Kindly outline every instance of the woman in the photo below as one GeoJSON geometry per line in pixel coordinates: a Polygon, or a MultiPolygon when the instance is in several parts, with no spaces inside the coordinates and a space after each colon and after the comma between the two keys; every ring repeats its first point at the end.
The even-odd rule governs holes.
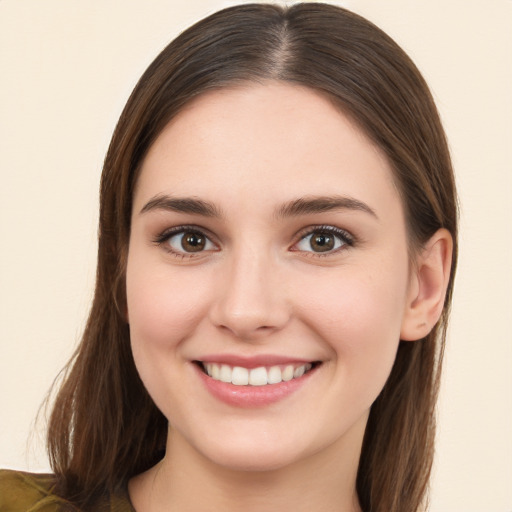
{"type": "Polygon", "coordinates": [[[428,88],[409,58],[378,28],[344,9],[308,2],[287,8],[268,5],[245,5],[221,11],[191,27],[167,47],[148,68],[132,94],[119,121],[106,158],[101,186],[99,257],[95,297],[86,330],[55,403],[49,427],[48,444],[55,477],[3,473],[0,510],[25,510],[28,506],[97,510],[109,505],[115,510],[284,510],[413,511],[424,503],[432,459],[435,404],[456,259],[456,201],[452,170],[444,134],[428,88]]]}

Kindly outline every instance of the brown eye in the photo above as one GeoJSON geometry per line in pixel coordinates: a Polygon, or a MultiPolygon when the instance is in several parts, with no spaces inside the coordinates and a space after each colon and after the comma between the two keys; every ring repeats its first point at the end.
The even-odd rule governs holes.
{"type": "Polygon", "coordinates": [[[215,245],[206,235],[199,231],[184,230],[175,233],[169,236],[167,234],[165,237],[160,243],[167,243],[172,252],[180,254],[189,253],[199,253],[199,252],[215,250],[215,245]]]}
{"type": "Polygon", "coordinates": [[[317,233],[319,234],[313,234],[310,238],[310,245],[314,252],[326,252],[332,250],[335,246],[335,240],[333,236],[329,234],[317,233]]]}
{"type": "Polygon", "coordinates": [[[300,239],[301,240],[295,245],[293,250],[312,253],[333,253],[340,249],[353,245],[353,239],[351,235],[344,230],[331,226],[326,226],[311,231],[300,239]]]}
{"type": "Polygon", "coordinates": [[[188,232],[189,233],[184,233],[181,239],[181,246],[184,251],[189,252],[198,252],[204,249],[206,244],[206,240],[204,236],[198,233],[188,232]]]}

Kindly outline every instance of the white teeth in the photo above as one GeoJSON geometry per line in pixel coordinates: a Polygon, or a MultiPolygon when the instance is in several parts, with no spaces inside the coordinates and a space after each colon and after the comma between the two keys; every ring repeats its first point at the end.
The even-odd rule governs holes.
{"type": "Polygon", "coordinates": [[[248,385],[255,386],[263,386],[269,384],[277,384],[281,382],[289,381],[295,378],[299,378],[312,368],[312,364],[308,363],[300,366],[288,365],[284,367],[274,366],[268,368],[262,367],[252,369],[236,366],[235,368],[225,364],[220,365],[215,363],[204,363],[203,367],[206,373],[215,380],[239,386],[244,386],[248,385]]]}
{"type": "Polygon", "coordinates": [[[282,373],[282,380],[286,382],[292,380],[294,376],[294,368],[292,365],[287,365],[282,373]]]}
{"type": "Polygon", "coordinates": [[[303,376],[305,372],[305,366],[300,366],[295,369],[293,374],[294,378],[297,378],[303,376]]]}
{"type": "Polygon", "coordinates": [[[235,385],[245,385],[249,384],[249,380],[250,378],[248,369],[241,367],[234,367],[232,373],[231,383],[235,385]]]}
{"type": "Polygon", "coordinates": [[[232,370],[230,366],[226,365],[222,365],[220,368],[219,380],[223,382],[230,383],[231,383],[232,379],[232,370]]]}
{"type": "Polygon", "coordinates": [[[249,384],[253,386],[261,386],[266,385],[268,381],[267,370],[263,367],[258,367],[260,368],[251,369],[249,373],[249,384]]]}
{"type": "Polygon", "coordinates": [[[273,366],[275,367],[271,367],[268,371],[268,377],[267,375],[268,384],[276,384],[281,382],[282,380],[282,374],[281,369],[277,366],[273,366]]]}

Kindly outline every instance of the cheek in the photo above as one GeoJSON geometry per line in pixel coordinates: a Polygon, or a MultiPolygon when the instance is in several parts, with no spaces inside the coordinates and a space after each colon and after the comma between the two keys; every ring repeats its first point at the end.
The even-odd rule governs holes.
{"type": "Polygon", "coordinates": [[[356,387],[374,386],[376,390],[384,385],[394,362],[399,341],[406,294],[407,278],[403,265],[400,272],[390,272],[389,269],[370,273],[347,269],[335,277],[309,288],[310,292],[305,296],[302,309],[302,315],[323,341],[327,344],[343,378],[350,380],[350,385],[356,387]]]}
{"type": "Polygon", "coordinates": [[[203,314],[205,298],[204,290],[201,286],[197,286],[198,276],[170,271],[168,265],[149,264],[138,260],[136,253],[129,258],[127,270],[127,295],[128,317],[133,345],[142,344],[164,349],[174,347],[187,337],[197,324],[198,318],[203,314]]]}
{"type": "MultiPolygon", "coordinates": [[[[335,334],[350,331],[379,335],[385,338],[391,334],[399,334],[401,321],[404,309],[406,286],[406,278],[399,276],[392,280],[389,273],[359,273],[348,271],[317,281],[307,288],[309,292],[303,294],[302,311],[311,317],[311,321],[320,326],[336,338],[335,334]]],[[[358,341],[358,337],[350,337],[349,340],[359,346],[364,338],[358,341]]]]}
{"type": "Polygon", "coordinates": [[[128,315],[132,352],[138,372],[147,390],[157,406],[167,418],[186,407],[187,390],[184,389],[186,378],[183,362],[185,358],[182,351],[183,342],[190,338],[200,322],[200,316],[204,314],[205,293],[201,286],[194,285],[196,279],[192,276],[186,276],[179,272],[173,272],[169,265],[143,258],[134,251],[129,255],[126,280],[128,315]]]}

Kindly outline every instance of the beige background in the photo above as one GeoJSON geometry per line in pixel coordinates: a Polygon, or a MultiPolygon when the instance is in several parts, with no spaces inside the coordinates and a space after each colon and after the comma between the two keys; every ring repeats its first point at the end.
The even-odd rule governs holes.
{"type": "MultiPolygon", "coordinates": [[[[0,466],[44,471],[48,468],[41,441],[41,425],[34,425],[34,417],[53,379],[73,350],[87,313],[95,272],[97,188],[103,158],[114,124],[137,78],[161,48],[181,30],[204,15],[235,2],[212,0],[0,0],[0,460],[0,466]]],[[[512,512],[512,235],[512,0],[354,0],[336,2],[370,18],[398,41],[415,60],[433,88],[450,139],[461,198],[461,255],[440,407],[440,426],[431,505],[432,512],[512,512]]]]}

